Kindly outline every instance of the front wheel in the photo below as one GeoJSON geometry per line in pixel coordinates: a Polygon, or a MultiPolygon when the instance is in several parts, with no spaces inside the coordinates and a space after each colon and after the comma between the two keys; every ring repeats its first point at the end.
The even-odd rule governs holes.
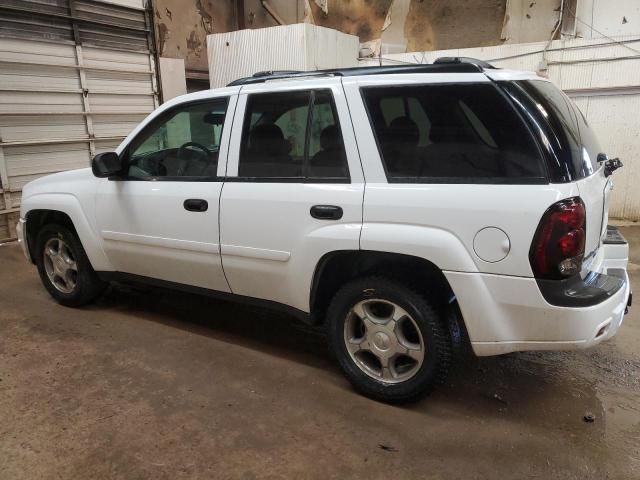
{"type": "Polygon", "coordinates": [[[438,383],[445,379],[451,356],[451,344],[445,324],[436,311],[424,296],[405,285],[380,277],[368,277],[353,281],[341,288],[332,301],[328,311],[327,322],[330,347],[347,377],[356,389],[370,398],[393,403],[414,401],[426,394],[438,383]]]}
{"type": "Polygon", "coordinates": [[[75,234],[66,227],[58,224],[51,224],[43,227],[37,236],[35,252],[38,271],[43,284],[52,297],[60,304],[75,307],[81,306],[91,302],[104,290],[106,284],[100,280],[93,269],[79,240],[75,234]]]}

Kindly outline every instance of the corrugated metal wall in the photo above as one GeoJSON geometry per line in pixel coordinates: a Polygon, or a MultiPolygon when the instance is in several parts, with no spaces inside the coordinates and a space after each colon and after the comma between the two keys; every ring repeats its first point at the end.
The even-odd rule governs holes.
{"type": "MultiPolygon", "coordinates": [[[[614,189],[610,205],[611,217],[640,221],[640,189],[633,187],[640,183],[640,35],[631,37],[559,40],[551,42],[543,55],[547,42],[503,45],[499,46],[386,55],[383,63],[429,63],[439,57],[448,56],[465,56],[488,60],[497,67],[536,71],[545,66],[540,64],[545,57],[548,77],[574,99],[596,132],[606,153],[611,157],[620,157],[625,166],[614,175],[614,189]]],[[[370,60],[362,64],[378,65],[378,60],[370,60]]]]}
{"type": "Polygon", "coordinates": [[[209,76],[211,88],[216,88],[224,86],[233,80],[267,70],[297,70],[308,71],[326,68],[351,67],[357,65],[359,45],[358,37],[342,33],[335,30],[304,23],[298,24],[207,35],[207,47],[209,59],[209,76]]]}
{"type": "Polygon", "coordinates": [[[4,0],[0,5],[0,241],[14,237],[22,187],[31,180],[49,173],[89,166],[92,156],[102,151],[112,150],[158,104],[156,71],[148,12],[143,9],[85,0],[4,0]]]}

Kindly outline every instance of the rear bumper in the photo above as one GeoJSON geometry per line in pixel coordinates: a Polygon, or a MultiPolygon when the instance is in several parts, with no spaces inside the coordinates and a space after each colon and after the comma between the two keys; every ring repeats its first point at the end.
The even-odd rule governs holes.
{"type": "Polygon", "coordinates": [[[479,356],[497,355],[516,351],[537,350],[567,350],[588,348],[612,337],[622,324],[630,293],[630,286],[626,268],[628,257],[628,244],[603,244],[601,255],[590,267],[599,273],[616,277],[623,283],[616,291],[597,304],[581,307],[570,307],[551,305],[542,295],[535,279],[475,273],[444,272],[459,302],[474,352],[479,356]]]}

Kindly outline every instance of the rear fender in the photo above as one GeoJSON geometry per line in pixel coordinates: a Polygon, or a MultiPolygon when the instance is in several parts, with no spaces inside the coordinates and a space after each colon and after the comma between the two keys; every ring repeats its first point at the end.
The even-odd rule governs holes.
{"type": "Polygon", "coordinates": [[[365,223],[363,226],[360,246],[362,250],[369,250],[408,255],[419,257],[434,263],[443,271],[447,270],[469,272],[477,272],[478,268],[468,251],[458,237],[451,233],[442,229],[417,225],[405,224],[377,223],[365,223]]]}

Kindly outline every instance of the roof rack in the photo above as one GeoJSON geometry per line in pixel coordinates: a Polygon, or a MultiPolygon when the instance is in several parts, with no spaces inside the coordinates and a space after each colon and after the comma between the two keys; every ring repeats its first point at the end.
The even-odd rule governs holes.
{"type": "Polygon", "coordinates": [[[251,76],[257,78],[266,76],[279,75],[290,75],[304,73],[303,71],[297,70],[268,70],[264,71],[260,71],[255,73],[251,76]]]}
{"type": "Polygon", "coordinates": [[[355,76],[389,74],[428,73],[481,73],[484,69],[495,68],[487,62],[467,57],[442,57],[437,59],[431,64],[410,64],[387,66],[363,67],[357,67],[338,69],[332,69],[302,72],[298,71],[269,71],[259,72],[250,77],[241,78],[231,82],[227,86],[235,86],[262,83],[270,80],[291,79],[306,77],[331,76],[355,76]]]}
{"type": "Polygon", "coordinates": [[[496,67],[485,61],[469,57],[439,57],[432,63],[437,64],[460,64],[462,63],[475,65],[483,69],[496,69],[496,67]]]}

